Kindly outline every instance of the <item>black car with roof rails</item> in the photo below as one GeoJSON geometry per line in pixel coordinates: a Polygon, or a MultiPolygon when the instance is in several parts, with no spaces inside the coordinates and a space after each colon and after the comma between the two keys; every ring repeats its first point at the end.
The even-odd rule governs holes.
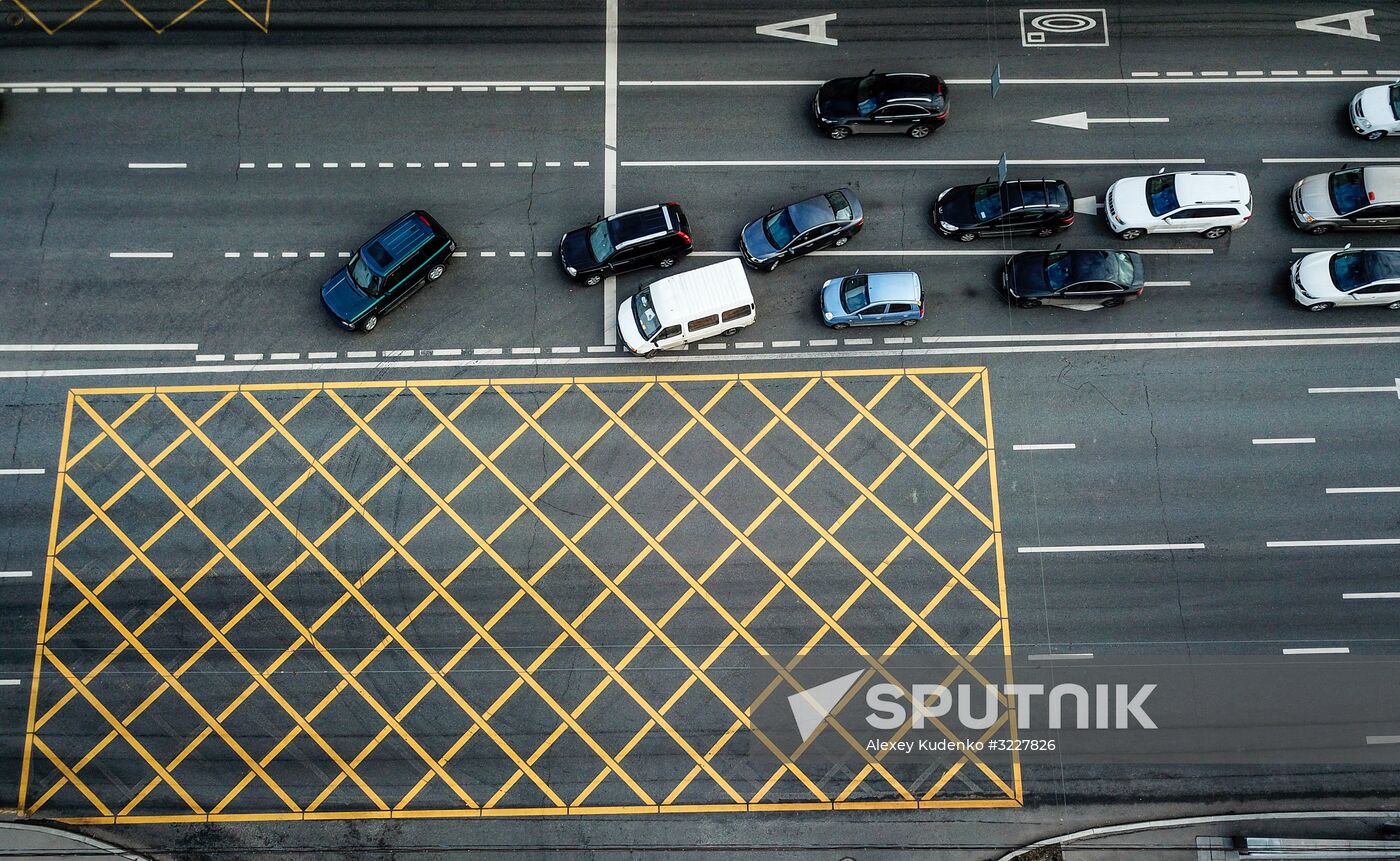
{"type": "Polygon", "coordinates": [[[1001,276],[1000,291],[1007,301],[1023,308],[1039,307],[1043,304],[1072,305],[1097,304],[1106,307],[1121,305],[1128,299],[1139,295],[1143,292],[1145,273],[1141,255],[1134,252],[1089,249],[1036,251],[1015,254],[1005,263],[1001,276]]]}
{"type": "Polygon", "coordinates": [[[841,188],[780,208],[774,207],[765,216],[750,223],[741,230],[739,246],[741,259],[752,268],[771,271],[785,259],[794,258],[828,246],[844,246],[861,228],[865,221],[861,205],[850,188],[841,188]]]}
{"type": "Polygon", "coordinates": [[[894,133],[922,139],[946,122],[948,110],[948,93],[944,82],[936,76],[920,73],[877,73],[872,69],[866,76],[833,79],[822,85],[817,92],[812,105],[813,118],[818,130],[833,139],[842,140],[854,134],[894,133]]]}
{"type": "Polygon", "coordinates": [[[587,226],[570,231],[561,238],[559,253],[560,264],[571,279],[593,287],[609,276],[649,266],[668,268],[693,249],[688,221],[679,203],[667,202],[615,214],[587,226]]]}
{"type": "Polygon", "coordinates": [[[1025,234],[1046,237],[1070,227],[1074,222],[1073,200],[1066,182],[1058,180],[1039,179],[992,182],[948,188],[939,194],[930,213],[930,222],[941,235],[967,242],[985,235],[1012,235],[1025,234]]]}
{"type": "Polygon", "coordinates": [[[321,294],[324,305],[343,328],[367,332],[375,329],[381,317],[397,307],[426,284],[436,281],[443,275],[456,247],[455,241],[427,211],[415,210],[402,216],[365,243],[338,272],[323,285],[321,294]]]}

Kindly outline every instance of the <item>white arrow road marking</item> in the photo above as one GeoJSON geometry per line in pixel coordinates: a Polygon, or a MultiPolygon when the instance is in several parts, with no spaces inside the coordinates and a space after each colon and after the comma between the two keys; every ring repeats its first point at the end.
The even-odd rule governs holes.
{"type": "Polygon", "coordinates": [[[1102,206],[1098,201],[1097,196],[1088,196],[1075,199],[1073,208],[1076,213],[1082,214],[1095,215],[1101,210],[1102,206]]]}
{"type": "Polygon", "coordinates": [[[836,19],[837,13],[795,19],[772,24],[760,25],[755,28],[756,34],[833,46],[838,44],[837,40],[826,35],[826,24],[836,19]],[[797,32],[798,28],[802,28],[806,32],[797,32]]]}
{"type": "Polygon", "coordinates": [[[1374,10],[1368,9],[1353,12],[1333,14],[1295,21],[1296,27],[1301,30],[1364,39],[1372,41],[1380,41],[1380,36],[1369,32],[1367,19],[1374,14],[1374,10]]]}
{"type": "Polygon", "coordinates": [[[800,691],[788,697],[789,704],[802,739],[805,743],[861,677],[863,671],[858,670],[834,680],[800,691]]]}
{"type": "Polygon", "coordinates": [[[1067,114],[1032,120],[1033,122],[1083,130],[1087,130],[1090,124],[1164,123],[1169,122],[1169,118],[1161,117],[1115,118],[1089,118],[1086,111],[1067,114]]]}

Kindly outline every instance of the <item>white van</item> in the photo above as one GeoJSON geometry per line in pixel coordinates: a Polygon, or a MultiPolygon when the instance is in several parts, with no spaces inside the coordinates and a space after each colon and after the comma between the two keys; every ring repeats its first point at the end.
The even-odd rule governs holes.
{"type": "Polygon", "coordinates": [[[628,349],[638,355],[649,356],[660,350],[677,349],[687,344],[711,337],[731,335],[756,320],[754,299],[741,260],[734,258],[723,262],[672,275],[654,282],[620,305],[617,317],[618,330],[628,349]]]}

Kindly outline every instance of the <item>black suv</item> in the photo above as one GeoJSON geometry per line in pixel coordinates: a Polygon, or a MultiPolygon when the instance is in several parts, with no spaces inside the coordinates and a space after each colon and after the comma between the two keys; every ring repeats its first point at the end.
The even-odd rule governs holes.
{"type": "Polygon", "coordinates": [[[321,292],[324,305],[343,328],[368,332],[376,327],[380,317],[392,310],[428,283],[434,282],[443,275],[456,247],[453,238],[426,211],[414,210],[402,216],[363,245],[345,265],[323,285],[321,292]]]}
{"type": "Polygon", "coordinates": [[[1030,234],[1044,238],[1067,228],[1074,222],[1073,202],[1067,185],[1064,181],[1042,179],[957,186],[945,190],[939,194],[930,214],[930,220],[935,229],[944,236],[968,242],[984,235],[1030,234]]]}
{"type": "Polygon", "coordinates": [[[818,129],[832,139],[841,140],[853,134],[886,133],[902,133],[914,138],[924,138],[947,121],[948,95],[944,83],[935,76],[918,73],[876,73],[872,70],[867,76],[833,79],[820,87],[813,102],[813,117],[818,129]]]}
{"type": "Polygon", "coordinates": [[[648,266],[668,268],[693,249],[686,216],[678,203],[669,202],[615,214],[585,227],[568,232],[561,238],[559,259],[569,277],[590,286],[596,285],[608,276],[648,266]]]}

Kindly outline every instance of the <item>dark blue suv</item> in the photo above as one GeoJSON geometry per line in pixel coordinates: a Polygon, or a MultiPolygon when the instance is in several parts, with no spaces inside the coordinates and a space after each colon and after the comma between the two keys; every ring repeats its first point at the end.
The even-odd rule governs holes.
{"type": "Polygon", "coordinates": [[[341,326],[349,330],[372,331],[381,317],[395,308],[426,284],[435,281],[443,275],[456,247],[454,239],[426,211],[416,210],[402,216],[362,246],[344,267],[324,284],[321,291],[323,303],[341,326]]]}

